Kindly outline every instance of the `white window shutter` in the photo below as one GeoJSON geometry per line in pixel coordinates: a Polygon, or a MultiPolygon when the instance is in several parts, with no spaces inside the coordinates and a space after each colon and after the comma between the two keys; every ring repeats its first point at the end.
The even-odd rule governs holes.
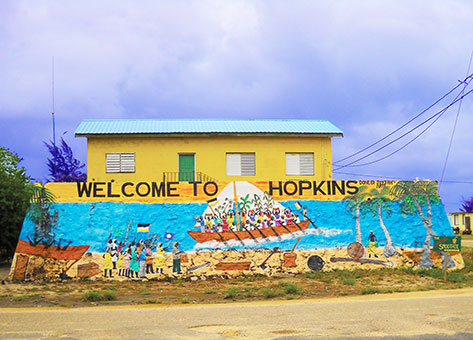
{"type": "Polygon", "coordinates": [[[300,175],[314,175],[314,154],[312,153],[301,153],[300,156],[300,175]]]}
{"type": "Polygon", "coordinates": [[[135,172],[135,153],[106,153],[106,173],[131,173],[135,172]]]}
{"type": "Polygon", "coordinates": [[[107,153],[106,156],[106,172],[109,173],[119,173],[120,171],[120,154],[118,153],[107,153]]]}
{"type": "Polygon", "coordinates": [[[241,154],[241,175],[244,176],[255,176],[255,154],[241,154]]]}
{"type": "Polygon", "coordinates": [[[286,153],[286,175],[306,175],[310,176],[314,175],[314,153],[286,153]]]}
{"type": "Polygon", "coordinates": [[[133,153],[122,153],[121,156],[121,172],[125,172],[129,173],[131,172],[135,172],[135,154],[133,153]]]}
{"type": "Polygon", "coordinates": [[[226,175],[229,176],[241,176],[241,155],[236,153],[228,153],[226,156],[226,175]]]}
{"type": "Polygon", "coordinates": [[[299,154],[293,153],[286,153],[286,175],[299,175],[300,169],[299,154]]]}

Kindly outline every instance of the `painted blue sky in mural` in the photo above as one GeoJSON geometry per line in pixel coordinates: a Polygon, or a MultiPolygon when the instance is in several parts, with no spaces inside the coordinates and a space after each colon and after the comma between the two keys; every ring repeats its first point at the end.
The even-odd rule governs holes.
{"type": "MultiPolygon", "coordinates": [[[[0,60],[0,117],[2,121],[2,145],[19,153],[29,175],[38,180],[45,180],[47,151],[42,142],[51,139],[51,57],[55,64],[55,108],[58,136],[63,134],[81,160],[86,161],[86,140],[72,135],[81,120],[95,118],[262,118],[328,119],[345,132],[345,137],[333,141],[333,157],[335,161],[362,148],[391,131],[426,108],[464,78],[472,48],[473,32],[471,25],[472,2],[467,0],[433,1],[429,5],[405,0],[392,2],[316,1],[263,1],[163,1],[142,1],[138,7],[133,3],[110,1],[84,1],[67,4],[45,1],[6,0],[0,2],[0,60]]],[[[424,135],[401,152],[381,162],[364,167],[343,169],[335,179],[366,178],[345,173],[388,176],[411,179],[440,179],[457,107],[451,109],[424,135]]],[[[447,182],[441,186],[440,193],[448,211],[458,210],[461,195],[472,196],[471,170],[473,159],[473,146],[473,98],[464,99],[445,179],[461,183],[447,182]]]]}
{"type": "MultiPolygon", "coordinates": [[[[55,208],[58,212],[58,221],[55,229],[56,239],[72,240],[72,245],[89,245],[92,252],[104,252],[110,232],[120,240],[124,241],[128,229],[128,241],[145,239],[148,234],[137,232],[138,224],[150,224],[150,235],[155,234],[160,236],[159,240],[165,245],[164,233],[170,232],[175,234],[174,239],[180,242],[180,248],[184,251],[196,251],[204,249],[229,249],[221,241],[208,244],[199,244],[187,234],[195,224],[194,216],[201,215],[208,205],[200,203],[168,204],[116,203],[105,203],[56,203],[55,208]]],[[[308,227],[307,231],[284,235],[280,238],[274,237],[259,241],[245,240],[244,248],[238,241],[231,241],[228,245],[234,249],[265,248],[270,249],[276,247],[290,250],[298,236],[302,236],[297,249],[314,249],[344,247],[355,241],[355,219],[347,212],[345,203],[340,201],[299,201],[307,207],[309,216],[319,228],[308,227]]],[[[425,228],[418,214],[402,216],[399,203],[390,203],[392,215],[382,217],[396,247],[408,247],[421,246],[425,238],[425,228]]],[[[432,204],[433,231],[439,235],[452,235],[452,231],[447,219],[442,204],[432,204]]],[[[385,243],[385,238],[377,217],[367,213],[361,220],[362,238],[366,241],[370,230],[374,231],[382,247],[385,243]]],[[[26,218],[20,237],[25,240],[32,235],[34,224],[26,218]]],[[[293,207],[295,201],[281,202],[286,207],[293,207]]]]}

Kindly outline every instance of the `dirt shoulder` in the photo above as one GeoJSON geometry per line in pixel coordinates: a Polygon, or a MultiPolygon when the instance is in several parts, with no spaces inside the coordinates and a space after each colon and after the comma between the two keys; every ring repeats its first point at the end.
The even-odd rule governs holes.
{"type": "Polygon", "coordinates": [[[0,278],[3,282],[0,286],[0,308],[23,307],[72,307],[157,304],[169,305],[182,304],[206,304],[274,300],[288,300],[335,297],[340,296],[358,296],[370,294],[423,291],[471,287],[473,282],[473,250],[465,247],[462,253],[466,268],[448,273],[447,282],[444,282],[444,271],[439,268],[424,270],[415,269],[411,267],[345,270],[336,270],[329,272],[314,272],[292,275],[271,276],[253,275],[228,279],[219,277],[209,278],[154,280],[145,281],[137,280],[110,281],[106,280],[69,280],[54,282],[47,281],[39,282],[11,282],[5,279],[8,275],[8,266],[0,266],[0,278]]]}

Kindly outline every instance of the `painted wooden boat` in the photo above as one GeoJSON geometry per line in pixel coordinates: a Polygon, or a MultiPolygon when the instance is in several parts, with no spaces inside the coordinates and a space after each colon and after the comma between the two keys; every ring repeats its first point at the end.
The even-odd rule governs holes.
{"type": "Polygon", "coordinates": [[[296,225],[297,224],[289,224],[285,226],[279,226],[267,227],[259,229],[251,230],[232,231],[214,232],[188,231],[187,232],[193,239],[199,243],[203,243],[211,241],[216,241],[218,242],[234,240],[259,239],[263,239],[269,237],[279,236],[307,229],[309,225],[310,221],[302,221],[296,225]]]}
{"type": "Polygon", "coordinates": [[[221,262],[216,265],[216,270],[228,271],[231,270],[249,270],[251,263],[252,262],[221,262]]]}
{"type": "Polygon", "coordinates": [[[20,254],[33,255],[40,256],[46,258],[52,258],[58,260],[79,260],[86,252],[89,248],[89,245],[73,246],[69,246],[65,249],[58,249],[57,246],[51,245],[50,247],[46,247],[42,244],[38,244],[33,246],[28,242],[23,240],[19,240],[16,250],[16,253],[20,254]]]}

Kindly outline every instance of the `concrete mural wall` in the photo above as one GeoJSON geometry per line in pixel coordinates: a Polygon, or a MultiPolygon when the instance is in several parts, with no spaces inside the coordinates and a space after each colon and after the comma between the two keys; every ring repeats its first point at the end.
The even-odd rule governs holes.
{"type": "MultiPolygon", "coordinates": [[[[53,203],[43,202],[32,206],[24,222],[12,267],[10,277],[20,279],[38,279],[64,277],[123,279],[140,278],[163,278],[171,276],[228,276],[256,274],[296,273],[310,271],[328,271],[337,268],[374,268],[404,265],[426,267],[441,266],[442,254],[431,251],[431,238],[435,235],[454,235],[437,192],[436,182],[354,181],[326,181],[240,182],[136,182],[124,182],[50,183],[45,187],[56,196],[53,203]]],[[[461,253],[448,255],[449,268],[463,267],[461,253]]]]}

